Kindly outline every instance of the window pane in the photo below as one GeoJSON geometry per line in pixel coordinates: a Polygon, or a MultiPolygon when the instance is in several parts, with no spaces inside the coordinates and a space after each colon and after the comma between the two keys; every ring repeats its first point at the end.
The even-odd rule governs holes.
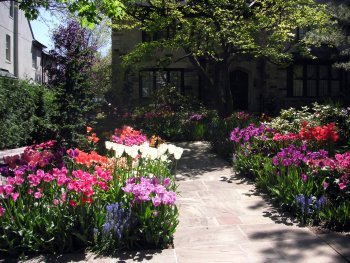
{"type": "Polygon", "coordinates": [[[35,49],[33,47],[32,52],[32,67],[36,69],[37,67],[37,58],[35,49]]]}
{"type": "Polygon", "coordinates": [[[153,86],[153,71],[142,71],[141,74],[141,97],[147,98],[145,97],[150,97],[152,92],[153,86]]]}
{"type": "Polygon", "coordinates": [[[11,61],[11,39],[9,35],[6,35],[6,60],[11,61]]]}
{"type": "Polygon", "coordinates": [[[319,96],[328,96],[328,80],[320,80],[319,83],[319,96]]]}
{"type": "Polygon", "coordinates": [[[327,65],[320,65],[319,67],[320,73],[319,71],[320,76],[319,74],[320,79],[328,79],[329,77],[329,66],[327,65]]]}
{"type": "Polygon", "coordinates": [[[297,96],[298,97],[303,95],[303,81],[301,80],[294,80],[293,85],[293,96],[297,96]]]}
{"type": "Polygon", "coordinates": [[[303,67],[301,65],[297,65],[295,66],[294,67],[294,71],[293,78],[296,79],[302,79],[303,77],[303,67]]]}
{"type": "Polygon", "coordinates": [[[163,71],[157,71],[156,74],[156,89],[163,87],[167,84],[168,81],[167,76],[167,72],[163,71]]]}
{"type": "Polygon", "coordinates": [[[317,77],[317,66],[315,65],[307,65],[307,78],[310,79],[316,79],[317,77]]]}
{"type": "Polygon", "coordinates": [[[311,97],[315,97],[317,94],[317,81],[315,80],[308,80],[307,83],[307,96],[311,97]]]}
{"type": "Polygon", "coordinates": [[[332,79],[339,79],[340,74],[338,73],[340,73],[338,69],[336,69],[332,68],[331,72],[332,76],[332,79]]]}
{"type": "Polygon", "coordinates": [[[340,81],[333,81],[332,79],[331,84],[331,96],[338,96],[340,92],[340,81]]]}
{"type": "Polygon", "coordinates": [[[14,2],[12,1],[10,1],[10,6],[9,13],[10,17],[13,17],[14,15],[14,2]]]}
{"type": "Polygon", "coordinates": [[[179,89],[181,88],[181,71],[170,71],[169,74],[169,83],[170,85],[179,89]]]}

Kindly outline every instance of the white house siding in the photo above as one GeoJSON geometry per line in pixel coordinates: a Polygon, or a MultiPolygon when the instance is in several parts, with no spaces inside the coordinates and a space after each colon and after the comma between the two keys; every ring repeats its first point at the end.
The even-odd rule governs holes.
{"type": "Polygon", "coordinates": [[[11,73],[14,74],[14,70],[13,61],[14,60],[13,53],[13,41],[14,33],[13,35],[14,26],[14,22],[13,18],[10,17],[9,8],[10,5],[9,2],[0,2],[0,68],[7,70],[11,73]],[[7,62],[6,59],[6,35],[9,35],[11,38],[11,62],[7,62]]]}
{"type": "Polygon", "coordinates": [[[14,11],[14,18],[10,17],[10,2],[1,2],[0,5],[0,68],[7,70],[12,74],[19,78],[35,81],[41,83],[42,68],[41,66],[42,48],[39,43],[38,45],[34,44],[35,39],[31,29],[30,23],[24,14],[24,12],[15,8],[14,11]],[[11,62],[6,61],[6,34],[11,36],[11,62]],[[16,37],[15,34],[15,27],[16,15],[17,13],[18,29],[18,59],[15,58],[15,50],[14,41],[16,37]],[[37,68],[32,68],[32,52],[35,52],[37,59],[37,68]],[[16,73],[15,67],[17,65],[17,71],[16,73]]]}

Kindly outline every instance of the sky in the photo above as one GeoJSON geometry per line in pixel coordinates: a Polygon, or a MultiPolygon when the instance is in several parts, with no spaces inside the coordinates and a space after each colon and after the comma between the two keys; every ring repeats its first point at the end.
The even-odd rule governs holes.
{"type": "Polygon", "coordinates": [[[44,9],[43,9],[41,10],[40,11],[40,15],[38,19],[36,20],[31,21],[31,24],[33,31],[35,39],[49,48],[49,49],[53,47],[52,42],[50,38],[50,33],[59,23],[56,18],[52,17],[51,16],[49,12],[44,9]]]}

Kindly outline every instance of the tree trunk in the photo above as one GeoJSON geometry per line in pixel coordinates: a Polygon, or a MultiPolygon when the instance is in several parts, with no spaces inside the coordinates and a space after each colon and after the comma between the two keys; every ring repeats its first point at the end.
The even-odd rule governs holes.
{"type": "Polygon", "coordinates": [[[233,108],[233,102],[231,90],[230,85],[230,81],[229,68],[228,64],[226,60],[221,61],[215,64],[214,79],[214,85],[216,89],[217,99],[217,104],[219,112],[221,116],[226,117],[232,114],[233,108]]]}

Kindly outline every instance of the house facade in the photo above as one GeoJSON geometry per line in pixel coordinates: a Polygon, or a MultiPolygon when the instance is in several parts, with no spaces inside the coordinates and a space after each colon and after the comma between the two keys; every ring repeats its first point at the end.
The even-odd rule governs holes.
{"type": "Polygon", "coordinates": [[[45,82],[45,76],[43,68],[47,56],[44,52],[45,46],[35,39],[30,23],[25,16],[23,11],[19,10],[15,1],[0,2],[0,76],[12,76],[17,78],[30,80],[41,84],[45,82]]]}
{"type": "MultiPolygon", "coordinates": [[[[349,104],[350,84],[350,73],[345,71],[334,68],[330,50],[325,47],[314,51],[319,59],[313,60],[296,56],[292,64],[286,65],[277,65],[265,59],[255,59],[247,57],[238,57],[229,68],[230,76],[230,88],[233,99],[234,110],[245,110],[257,112],[276,112],[282,108],[302,106],[314,101],[331,100],[342,100],[349,104]]],[[[164,56],[171,55],[174,61],[179,61],[164,68],[158,68],[151,59],[148,66],[135,71],[121,69],[121,56],[128,53],[136,44],[147,40],[142,32],[136,29],[125,31],[113,31],[112,42],[113,84],[114,89],[124,94],[123,102],[141,103],[148,100],[152,96],[152,92],[166,83],[176,87],[186,95],[195,97],[208,105],[214,105],[217,90],[213,90],[208,87],[188,59],[179,59],[185,56],[184,52],[179,51],[171,54],[162,51],[164,56]]]]}

